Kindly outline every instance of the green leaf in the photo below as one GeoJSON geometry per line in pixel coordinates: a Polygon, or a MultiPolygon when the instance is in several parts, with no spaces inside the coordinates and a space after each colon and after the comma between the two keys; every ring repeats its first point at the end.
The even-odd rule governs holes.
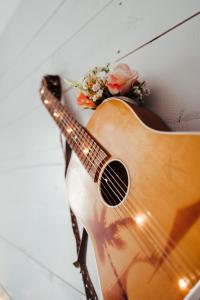
{"type": "Polygon", "coordinates": [[[66,83],[71,86],[80,90],[85,93],[88,91],[84,89],[80,83],[75,81],[71,80],[64,78],[66,79],[63,79],[65,83],[66,83]]]}

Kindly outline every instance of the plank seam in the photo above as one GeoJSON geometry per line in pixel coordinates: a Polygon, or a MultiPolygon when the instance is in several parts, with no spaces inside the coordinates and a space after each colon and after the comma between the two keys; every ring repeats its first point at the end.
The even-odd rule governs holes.
{"type": "Polygon", "coordinates": [[[80,294],[84,296],[86,295],[80,290],[67,281],[59,275],[50,269],[45,265],[22,248],[10,241],[6,238],[1,235],[0,234],[0,239],[5,243],[9,245],[25,256],[30,260],[36,264],[41,268],[43,269],[51,275],[53,276],[62,282],[69,287],[73,289],[80,294]]]}
{"type": "Polygon", "coordinates": [[[9,300],[14,300],[13,296],[12,298],[10,291],[9,293],[8,291],[2,283],[0,283],[0,286],[3,291],[9,298],[9,300]]]}
{"type": "Polygon", "coordinates": [[[35,169],[42,168],[48,167],[46,168],[53,167],[61,167],[61,165],[63,169],[64,163],[65,162],[61,163],[53,162],[51,163],[41,163],[33,165],[28,165],[20,167],[13,168],[7,169],[2,170],[2,173],[0,170],[0,174],[3,173],[3,174],[10,173],[18,171],[23,171],[35,169]]]}
{"type": "MultiPolygon", "coordinates": [[[[63,5],[64,4],[66,0],[63,0],[53,11],[47,18],[42,25],[36,32],[33,36],[25,45],[22,49],[12,61],[14,61],[16,62],[28,47],[40,33],[46,26],[49,22],[52,17],[56,14],[63,5]]],[[[12,69],[13,65],[12,63],[9,68],[8,67],[4,73],[0,75],[0,79],[12,69]]]]}
{"type": "Polygon", "coordinates": [[[25,118],[26,118],[31,114],[42,107],[41,105],[36,105],[38,106],[34,106],[33,108],[26,112],[20,115],[20,116],[13,120],[9,122],[0,128],[0,135],[1,133],[1,132],[8,128],[17,122],[18,122],[24,119],[25,118]]]}
{"type": "Polygon", "coordinates": [[[182,21],[171,27],[167,30],[160,34],[155,37],[147,42],[144,43],[140,46],[132,50],[126,54],[116,60],[115,62],[118,62],[132,54],[138,51],[143,48],[152,43],[158,39],[164,36],[170,32],[176,29],[185,23],[196,17],[200,14],[200,11],[198,11],[198,12],[187,18],[182,21]]]}

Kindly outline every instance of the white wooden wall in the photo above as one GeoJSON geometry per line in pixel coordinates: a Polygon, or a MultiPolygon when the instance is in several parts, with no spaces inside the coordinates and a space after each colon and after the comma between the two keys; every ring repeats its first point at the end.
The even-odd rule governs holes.
{"type": "MultiPolygon", "coordinates": [[[[38,90],[41,77],[47,73],[56,73],[72,79],[79,79],[90,67],[117,60],[127,63],[139,71],[141,76],[149,82],[153,92],[147,103],[148,107],[159,114],[173,130],[200,130],[200,15],[196,15],[200,9],[199,0],[72,0],[22,0],[15,14],[0,39],[0,189],[0,299],[9,299],[5,294],[5,288],[13,300],[49,300],[84,299],[84,291],[78,270],[73,267],[72,263],[76,258],[75,246],[71,229],[63,176],[64,164],[59,142],[58,130],[40,102],[38,90]]],[[[74,91],[70,90],[66,95],[69,108],[84,125],[92,112],[79,109],[74,102],[74,91]]],[[[99,290],[94,261],[90,246],[89,257],[89,264],[97,290],[99,290]]]]}

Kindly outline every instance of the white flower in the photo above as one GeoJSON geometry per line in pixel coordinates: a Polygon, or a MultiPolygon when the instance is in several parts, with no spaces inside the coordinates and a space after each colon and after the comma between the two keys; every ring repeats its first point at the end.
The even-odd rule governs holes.
{"type": "Polygon", "coordinates": [[[149,96],[151,92],[150,89],[146,83],[147,82],[144,82],[142,87],[142,91],[145,96],[149,96]]]}
{"type": "Polygon", "coordinates": [[[95,92],[97,92],[100,88],[100,84],[97,82],[92,86],[92,90],[95,92]]]}
{"type": "Polygon", "coordinates": [[[96,94],[97,98],[101,98],[103,94],[103,90],[101,88],[96,94]]]}
{"type": "Polygon", "coordinates": [[[106,79],[106,75],[105,71],[101,71],[101,73],[100,71],[98,75],[100,79],[101,79],[104,83],[106,79]]]}
{"type": "Polygon", "coordinates": [[[140,95],[141,93],[141,91],[138,87],[134,89],[134,93],[137,95],[140,95]]]}
{"type": "Polygon", "coordinates": [[[96,93],[92,98],[93,101],[95,102],[97,99],[96,93]]]}

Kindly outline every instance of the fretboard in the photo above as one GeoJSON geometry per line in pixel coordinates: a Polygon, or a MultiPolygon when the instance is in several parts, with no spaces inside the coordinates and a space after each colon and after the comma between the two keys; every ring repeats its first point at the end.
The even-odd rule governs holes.
{"type": "Polygon", "coordinates": [[[42,100],[44,104],[66,138],[68,143],[73,151],[75,152],[85,168],[94,181],[97,181],[100,172],[106,160],[108,159],[109,155],[103,148],[86,129],[69,114],[65,106],[59,101],[47,89],[43,88],[40,91],[42,100]]]}

